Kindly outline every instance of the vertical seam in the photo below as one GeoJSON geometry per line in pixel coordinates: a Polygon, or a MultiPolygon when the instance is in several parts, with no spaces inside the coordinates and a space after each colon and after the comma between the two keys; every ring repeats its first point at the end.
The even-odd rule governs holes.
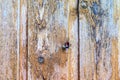
{"type": "Polygon", "coordinates": [[[27,14],[26,12],[27,16],[26,14],[27,17],[26,22],[26,80],[28,80],[28,0],[26,3],[27,7],[26,5],[27,9],[27,14]]]}
{"type": "Polygon", "coordinates": [[[79,24],[79,0],[77,0],[77,12],[78,24],[78,80],[80,80],[80,61],[79,63],[80,59],[80,47],[79,49],[80,45],[80,37],[79,24]]]}

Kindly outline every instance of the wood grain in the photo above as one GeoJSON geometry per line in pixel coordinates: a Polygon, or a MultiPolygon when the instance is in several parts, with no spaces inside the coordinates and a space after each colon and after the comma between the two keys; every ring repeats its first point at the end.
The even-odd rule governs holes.
{"type": "Polygon", "coordinates": [[[80,15],[79,19],[80,31],[80,76],[81,80],[118,80],[120,79],[119,74],[119,50],[120,52],[119,45],[119,34],[120,30],[118,29],[119,27],[119,19],[120,15],[118,14],[120,9],[119,3],[120,3],[118,0],[86,0],[86,3],[82,3],[82,1],[80,1],[79,7],[80,15]],[[83,7],[86,6],[87,4],[87,7],[83,7]]]}
{"type": "Polygon", "coordinates": [[[0,80],[16,80],[17,78],[17,73],[18,75],[17,70],[17,45],[18,41],[17,43],[17,20],[18,22],[17,15],[18,17],[17,11],[18,9],[17,4],[18,6],[17,1],[13,0],[0,0],[0,80]]]}
{"type": "MultiPolygon", "coordinates": [[[[113,60],[115,64],[115,66],[113,66],[114,75],[112,75],[112,79],[114,80],[114,79],[119,80],[120,79],[120,15],[119,12],[120,12],[120,5],[119,5],[120,1],[119,0],[114,0],[113,3],[114,6],[113,6],[113,11],[115,12],[113,13],[113,20],[114,20],[114,23],[116,28],[116,33],[118,34],[116,35],[117,36],[115,40],[116,42],[114,42],[114,45],[112,51],[114,51],[113,54],[116,54],[116,56],[114,56],[115,59],[113,60]],[[113,76],[115,77],[113,78],[113,76]],[[114,60],[115,60],[115,61],[114,60]]],[[[114,64],[113,65],[114,65],[114,64]]]]}
{"type": "Polygon", "coordinates": [[[0,80],[120,80],[120,0],[0,0],[0,80]],[[62,47],[65,43],[69,41],[70,45],[69,49],[63,50],[62,47]],[[43,56],[44,60],[44,63],[39,63],[38,58],[43,56]]]}
{"type": "Polygon", "coordinates": [[[78,25],[76,12],[77,6],[77,0],[47,0],[40,0],[32,1],[34,0],[29,0],[28,3],[28,55],[29,59],[28,66],[28,80],[77,80],[78,76],[77,70],[78,66],[77,63],[78,63],[77,59],[78,51],[78,42],[77,29],[78,25]],[[63,49],[62,51],[62,45],[68,41],[69,41],[71,45],[69,49],[64,51],[63,49]],[[44,57],[44,63],[42,64],[39,63],[37,58],[41,56],[44,57]]]}
{"type": "Polygon", "coordinates": [[[28,64],[28,48],[27,43],[28,31],[27,18],[28,20],[27,13],[27,1],[25,0],[19,0],[21,1],[20,4],[20,80],[28,80],[27,72],[28,66],[27,62],[28,64]]]}

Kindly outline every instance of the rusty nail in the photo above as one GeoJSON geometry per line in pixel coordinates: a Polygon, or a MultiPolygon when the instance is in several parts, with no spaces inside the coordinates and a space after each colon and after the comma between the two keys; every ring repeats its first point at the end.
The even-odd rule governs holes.
{"type": "Polygon", "coordinates": [[[69,42],[68,42],[64,43],[64,45],[62,47],[63,51],[64,50],[68,49],[70,45],[69,42]]]}
{"type": "Polygon", "coordinates": [[[38,61],[40,64],[44,63],[44,57],[40,57],[39,56],[38,61]]]}

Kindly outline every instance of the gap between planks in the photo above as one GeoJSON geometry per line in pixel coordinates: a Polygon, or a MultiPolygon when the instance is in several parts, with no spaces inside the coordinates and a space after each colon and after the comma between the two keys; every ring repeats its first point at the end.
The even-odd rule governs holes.
{"type": "Polygon", "coordinates": [[[80,33],[79,26],[80,28],[79,23],[79,0],[77,0],[77,15],[78,21],[77,19],[78,23],[78,80],[80,80],[80,47],[79,49],[80,41],[80,33]]]}

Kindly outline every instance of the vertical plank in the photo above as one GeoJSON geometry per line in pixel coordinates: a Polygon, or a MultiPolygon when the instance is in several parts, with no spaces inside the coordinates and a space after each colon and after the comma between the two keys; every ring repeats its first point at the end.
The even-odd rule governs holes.
{"type": "MultiPolygon", "coordinates": [[[[78,2],[77,4],[78,0],[68,0],[69,5],[68,8],[69,6],[68,11],[69,9],[68,16],[69,14],[68,19],[68,38],[71,45],[70,48],[68,56],[68,76],[67,80],[78,80],[78,17],[77,8],[78,2]]],[[[62,80],[61,78],[60,80],[62,80]]]]}
{"type": "Polygon", "coordinates": [[[18,4],[17,0],[0,0],[0,80],[16,80],[17,78],[17,64],[18,66],[17,61],[17,48],[18,50],[17,45],[17,25],[18,27],[17,23],[18,19],[17,15],[18,17],[17,12],[18,8],[17,4],[18,6],[17,2],[18,4]]]}
{"type": "Polygon", "coordinates": [[[120,7],[119,4],[120,2],[117,0],[86,0],[87,3],[80,3],[80,23],[79,21],[80,27],[80,72],[81,80],[102,80],[118,80],[120,79],[119,72],[119,50],[119,31],[119,19],[120,15],[118,14],[120,9],[118,8],[120,7]],[[95,75],[96,77],[93,76],[95,75]]]}
{"type": "Polygon", "coordinates": [[[34,0],[29,0],[28,3],[28,80],[77,80],[78,78],[78,72],[77,74],[78,64],[77,58],[78,52],[78,44],[77,26],[78,28],[77,16],[76,12],[77,6],[77,0],[38,0],[32,1],[34,0]],[[62,47],[65,42],[66,42],[69,41],[70,45],[71,45],[69,49],[67,50],[62,50],[62,47]],[[44,58],[44,62],[43,63],[39,63],[38,60],[39,57],[43,57],[44,58]]]}
{"type": "Polygon", "coordinates": [[[20,80],[27,80],[28,79],[27,72],[27,67],[28,69],[27,63],[27,59],[28,55],[26,54],[28,54],[27,45],[27,39],[28,35],[26,34],[28,33],[27,26],[28,28],[27,21],[27,0],[19,0],[21,1],[19,5],[20,5],[20,80]]]}
{"type": "Polygon", "coordinates": [[[114,44],[113,47],[112,51],[115,51],[111,54],[114,54],[114,59],[111,61],[113,61],[116,63],[114,63],[112,68],[114,72],[113,74],[115,75],[112,75],[112,80],[117,79],[115,80],[119,80],[120,78],[120,13],[119,15],[120,9],[120,4],[119,6],[120,1],[118,0],[114,0],[113,5],[113,9],[114,7],[113,12],[114,10],[113,15],[114,23],[117,30],[116,29],[117,36],[116,34],[117,38],[115,39],[116,41],[112,43],[114,44]],[[114,61],[114,60],[115,60],[116,61],[114,61]]]}
{"type": "Polygon", "coordinates": [[[79,0],[79,28],[80,46],[79,44],[80,52],[80,62],[79,60],[80,64],[80,80],[96,80],[96,67],[95,58],[96,54],[95,49],[96,51],[95,44],[95,33],[94,24],[91,14],[90,10],[91,4],[92,3],[95,1],[97,2],[97,0],[88,0],[82,1],[84,0],[79,0]]]}

